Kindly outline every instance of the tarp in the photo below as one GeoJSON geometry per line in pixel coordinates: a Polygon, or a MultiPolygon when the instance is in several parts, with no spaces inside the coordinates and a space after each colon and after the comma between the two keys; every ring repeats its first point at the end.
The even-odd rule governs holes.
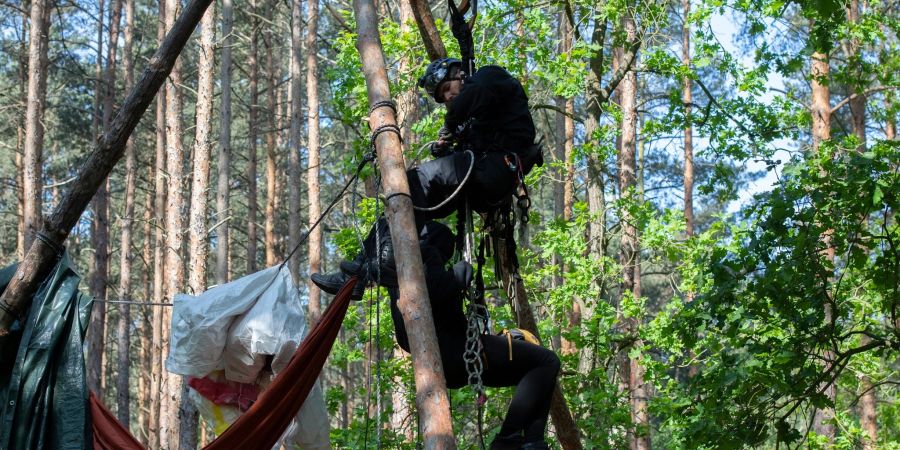
{"type": "MultiPolygon", "coordinates": [[[[356,282],[355,276],[337,294],[318,323],[310,332],[286,367],[261,395],[248,411],[203,450],[269,449],[274,446],[306,399],[320,373],[340,329],[349,304],[351,294],[356,282]]],[[[94,415],[94,433],[102,435],[97,441],[125,443],[129,441],[128,431],[109,413],[94,415]]],[[[116,447],[97,447],[97,449],[122,450],[143,450],[140,444],[134,443],[116,447]]]]}
{"type": "MultiPolygon", "coordinates": [[[[0,342],[0,440],[0,448],[21,450],[40,449],[88,449],[93,448],[82,345],[88,322],[91,305],[91,300],[77,291],[80,277],[73,269],[68,256],[64,254],[33,297],[32,304],[22,324],[18,320],[12,327],[13,332],[0,342]]],[[[0,271],[0,292],[5,289],[15,271],[15,265],[0,271]]]]}
{"type": "MultiPolygon", "coordinates": [[[[246,411],[257,396],[285,367],[296,352],[306,332],[305,302],[286,265],[278,265],[212,288],[198,295],[177,294],[174,299],[169,353],[166,362],[166,370],[188,377],[188,385],[218,406],[205,405],[203,397],[191,396],[204,418],[211,421],[219,428],[233,421],[227,418],[236,416],[231,409],[246,411]]],[[[284,446],[290,447],[297,445],[306,450],[329,450],[329,426],[328,413],[320,387],[316,383],[283,439],[284,446]]]]}

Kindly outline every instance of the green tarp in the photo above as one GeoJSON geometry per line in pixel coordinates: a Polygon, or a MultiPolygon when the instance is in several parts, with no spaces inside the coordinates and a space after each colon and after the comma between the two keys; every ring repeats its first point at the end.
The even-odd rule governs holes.
{"type": "MultiPolygon", "coordinates": [[[[92,441],[83,349],[83,338],[87,328],[91,305],[90,299],[77,291],[81,277],[75,272],[68,257],[65,253],[35,295],[30,309],[23,323],[16,322],[10,335],[0,340],[0,446],[2,450],[57,449],[92,449],[92,441]]],[[[15,271],[15,265],[0,270],[0,292],[6,288],[15,271]]]]}

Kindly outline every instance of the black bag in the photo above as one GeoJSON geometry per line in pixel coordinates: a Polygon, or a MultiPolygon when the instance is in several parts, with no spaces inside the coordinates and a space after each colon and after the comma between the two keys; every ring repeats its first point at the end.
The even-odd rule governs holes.
{"type": "Polygon", "coordinates": [[[542,166],[544,161],[543,156],[543,137],[538,142],[531,145],[519,154],[522,164],[523,173],[526,175],[531,171],[534,166],[542,166]]]}

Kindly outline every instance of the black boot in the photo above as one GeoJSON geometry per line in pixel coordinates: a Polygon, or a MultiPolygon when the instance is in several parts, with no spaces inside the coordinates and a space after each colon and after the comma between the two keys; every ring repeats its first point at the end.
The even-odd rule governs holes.
{"type": "MultiPolygon", "coordinates": [[[[310,276],[311,281],[324,292],[335,296],[341,288],[349,280],[351,276],[339,271],[329,274],[323,274],[315,273],[310,276]]],[[[363,296],[367,282],[366,277],[360,277],[357,282],[350,296],[351,300],[361,300],[363,296]]]]}
{"type": "Polygon", "coordinates": [[[522,447],[524,439],[520,431],[511,435],[502,436],[498,434],[493,440],[490,445],[490,450],[520,450],[522,447]]]}

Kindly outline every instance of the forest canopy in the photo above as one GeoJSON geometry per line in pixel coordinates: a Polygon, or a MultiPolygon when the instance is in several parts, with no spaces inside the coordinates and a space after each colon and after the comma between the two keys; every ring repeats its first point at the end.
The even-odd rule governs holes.
{"type": "MultiPolygon", "coordinates": [[[[900,143],[897,139],[900,3],[893,1],[790,1],[480,0],[472,31],[476,66],[500,65],[523,84],[546,162],[525,177],[532,206],[514,232],[522,288],[543,344],[563,362],[558,382],[573,428],[563,424],[554,408],[549,432],[551,448],[900,448],[900,226],[900,143]]],[[[89,385],[148,448],[196,447],[213,439],[218,430],[198,417],[181,391],[181,377],[164,372],[174,293],[195,293],[281,263],[310,229],[314,229],[288,263],[312,324],[332,299],[309,282],[309,274],[336,270],[341,260],[359,252],[361,236],[385,208],[378,164],[366,164],[346,195],[338,197],[373,146],[368,121],[371,112],[353,5],[347,1],[220,0],[209,7],[164,85],[130,137],[125,153],[72,229],[64,246],[95,301],[85,350],[89,385]],[[334,200],[336,204],[319,227],[312,226],[334,200]]],[[[61,201],[184,5],[176,0],[6,0],[0,6],[0,153],[0,266],[21,261],[45,219],[61,201]]],[[[352,304],[321,377],[334,448],[417,448],[421,444],[412,359],[396,342],[386,290],[370,288],[361,302],[352,304]]],[[[407,168],[428,160],[447,111],[416,85],[427,64],[439,56],[460,56],[444,1],[377,0],[378,29],[407,168]]],[[[474,448],[499,430],[512,394],[511,388],[488,388],[483,415],[470,388],[449,390],[452,426],[459,448],[474,448]]],[[[499,255],[489,251],[484,268],[486,298],[494,331],[524,326],[499,255]]],[[[486,239],[487,223],[476,216],[475,238],[486,239]]]]}

